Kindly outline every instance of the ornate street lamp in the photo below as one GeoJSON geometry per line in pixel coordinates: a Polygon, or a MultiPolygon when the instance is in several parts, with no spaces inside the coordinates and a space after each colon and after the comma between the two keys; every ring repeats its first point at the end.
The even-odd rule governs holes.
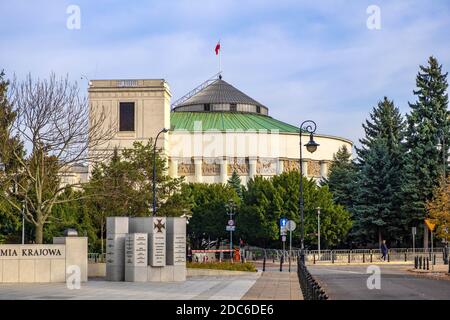
{"type": "Polygon", "coordinates": [[[302,176],[303,178],[302,157],[302,135],[304,131],[308,132],[310,134],[310,138],[309,142],[304,145],[308,152],[312,153],[316,151],[319,145],[314,140],[314,134],[316,130],[316,123],[311,120],[306,120],[301,124],[299,128],[300,148],[299,166],[300,170],[300,182],[299,203],[301,223],[301,243],[300,260],[303,264],[305,262],[304,251],[304,208],[303,187],[303,183],[302,176]]]}
{"type": "Polygon", "coordinates": [[[155,139],[154,145],[153,156],[153,174],[152,178],[153,182],[153,210],[152,214],[153,216],[156,215],[156,201],[157,203],[156,196],[156,147],[158,138],[161,133],[166,133],[170,130],[169,129],[163,128],[157,135],[155,139]]]}

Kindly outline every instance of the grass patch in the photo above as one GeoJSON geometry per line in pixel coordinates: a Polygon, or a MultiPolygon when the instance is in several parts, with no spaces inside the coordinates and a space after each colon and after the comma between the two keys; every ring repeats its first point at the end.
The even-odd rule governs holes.
{"type": "Polygon", "coordinates": [[[222,270],[239,271],[255,272],[257,271],[255,267],[252,263],[248,262],[243,263],[237,262],[233,263],[229,262],[209,262],[203,263],[191,262],[187,262],[187,268],[208,269],[222,270]]]}

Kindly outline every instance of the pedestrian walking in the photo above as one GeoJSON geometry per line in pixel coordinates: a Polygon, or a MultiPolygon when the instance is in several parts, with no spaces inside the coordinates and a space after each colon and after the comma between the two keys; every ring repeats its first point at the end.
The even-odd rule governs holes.
{"type": "Polygon", "coordinates": [[[187,249],[187,260],[188,262],[192,262],[192,250],[190,246],[188,246],[187,249]]]}
{"type": "Polygon", "coordinates": [[[381,255],[382,253],[381,259],[384,261],[386,261],[387,256],[388,252],[388,249],[386,244],[386,240],[383,240],[381,246],[381,255]]]}

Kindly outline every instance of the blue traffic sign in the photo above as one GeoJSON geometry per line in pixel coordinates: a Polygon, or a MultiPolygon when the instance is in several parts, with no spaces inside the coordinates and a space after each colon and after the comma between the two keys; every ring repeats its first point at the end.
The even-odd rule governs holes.
{"type": "Polygon", "coordinates": [[[286,225],[288,221],[288,219],[286,218],[280,218],[280,227],[282,228],[286,227],[286,225]]]}

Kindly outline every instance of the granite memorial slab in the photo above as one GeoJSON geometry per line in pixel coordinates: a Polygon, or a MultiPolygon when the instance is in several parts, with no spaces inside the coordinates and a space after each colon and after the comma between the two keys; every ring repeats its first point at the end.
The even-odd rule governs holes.
{"type": "Polygon", "coordinates": [[[134,282],[143,282],[147,281],[148,248],[148,233],[131,233],[127,235],[125,242],[125,281],[134,282]]]}
{"type": "Polygon", "coordinates": [[[153,222],[151,231],[149,234],[150,239],[149,240],[149,244],[150,248],[149,253],[149,264],[154,267],[162,267],[166,265],[166,217],[156,217],[152,218],[153,222]]]}

